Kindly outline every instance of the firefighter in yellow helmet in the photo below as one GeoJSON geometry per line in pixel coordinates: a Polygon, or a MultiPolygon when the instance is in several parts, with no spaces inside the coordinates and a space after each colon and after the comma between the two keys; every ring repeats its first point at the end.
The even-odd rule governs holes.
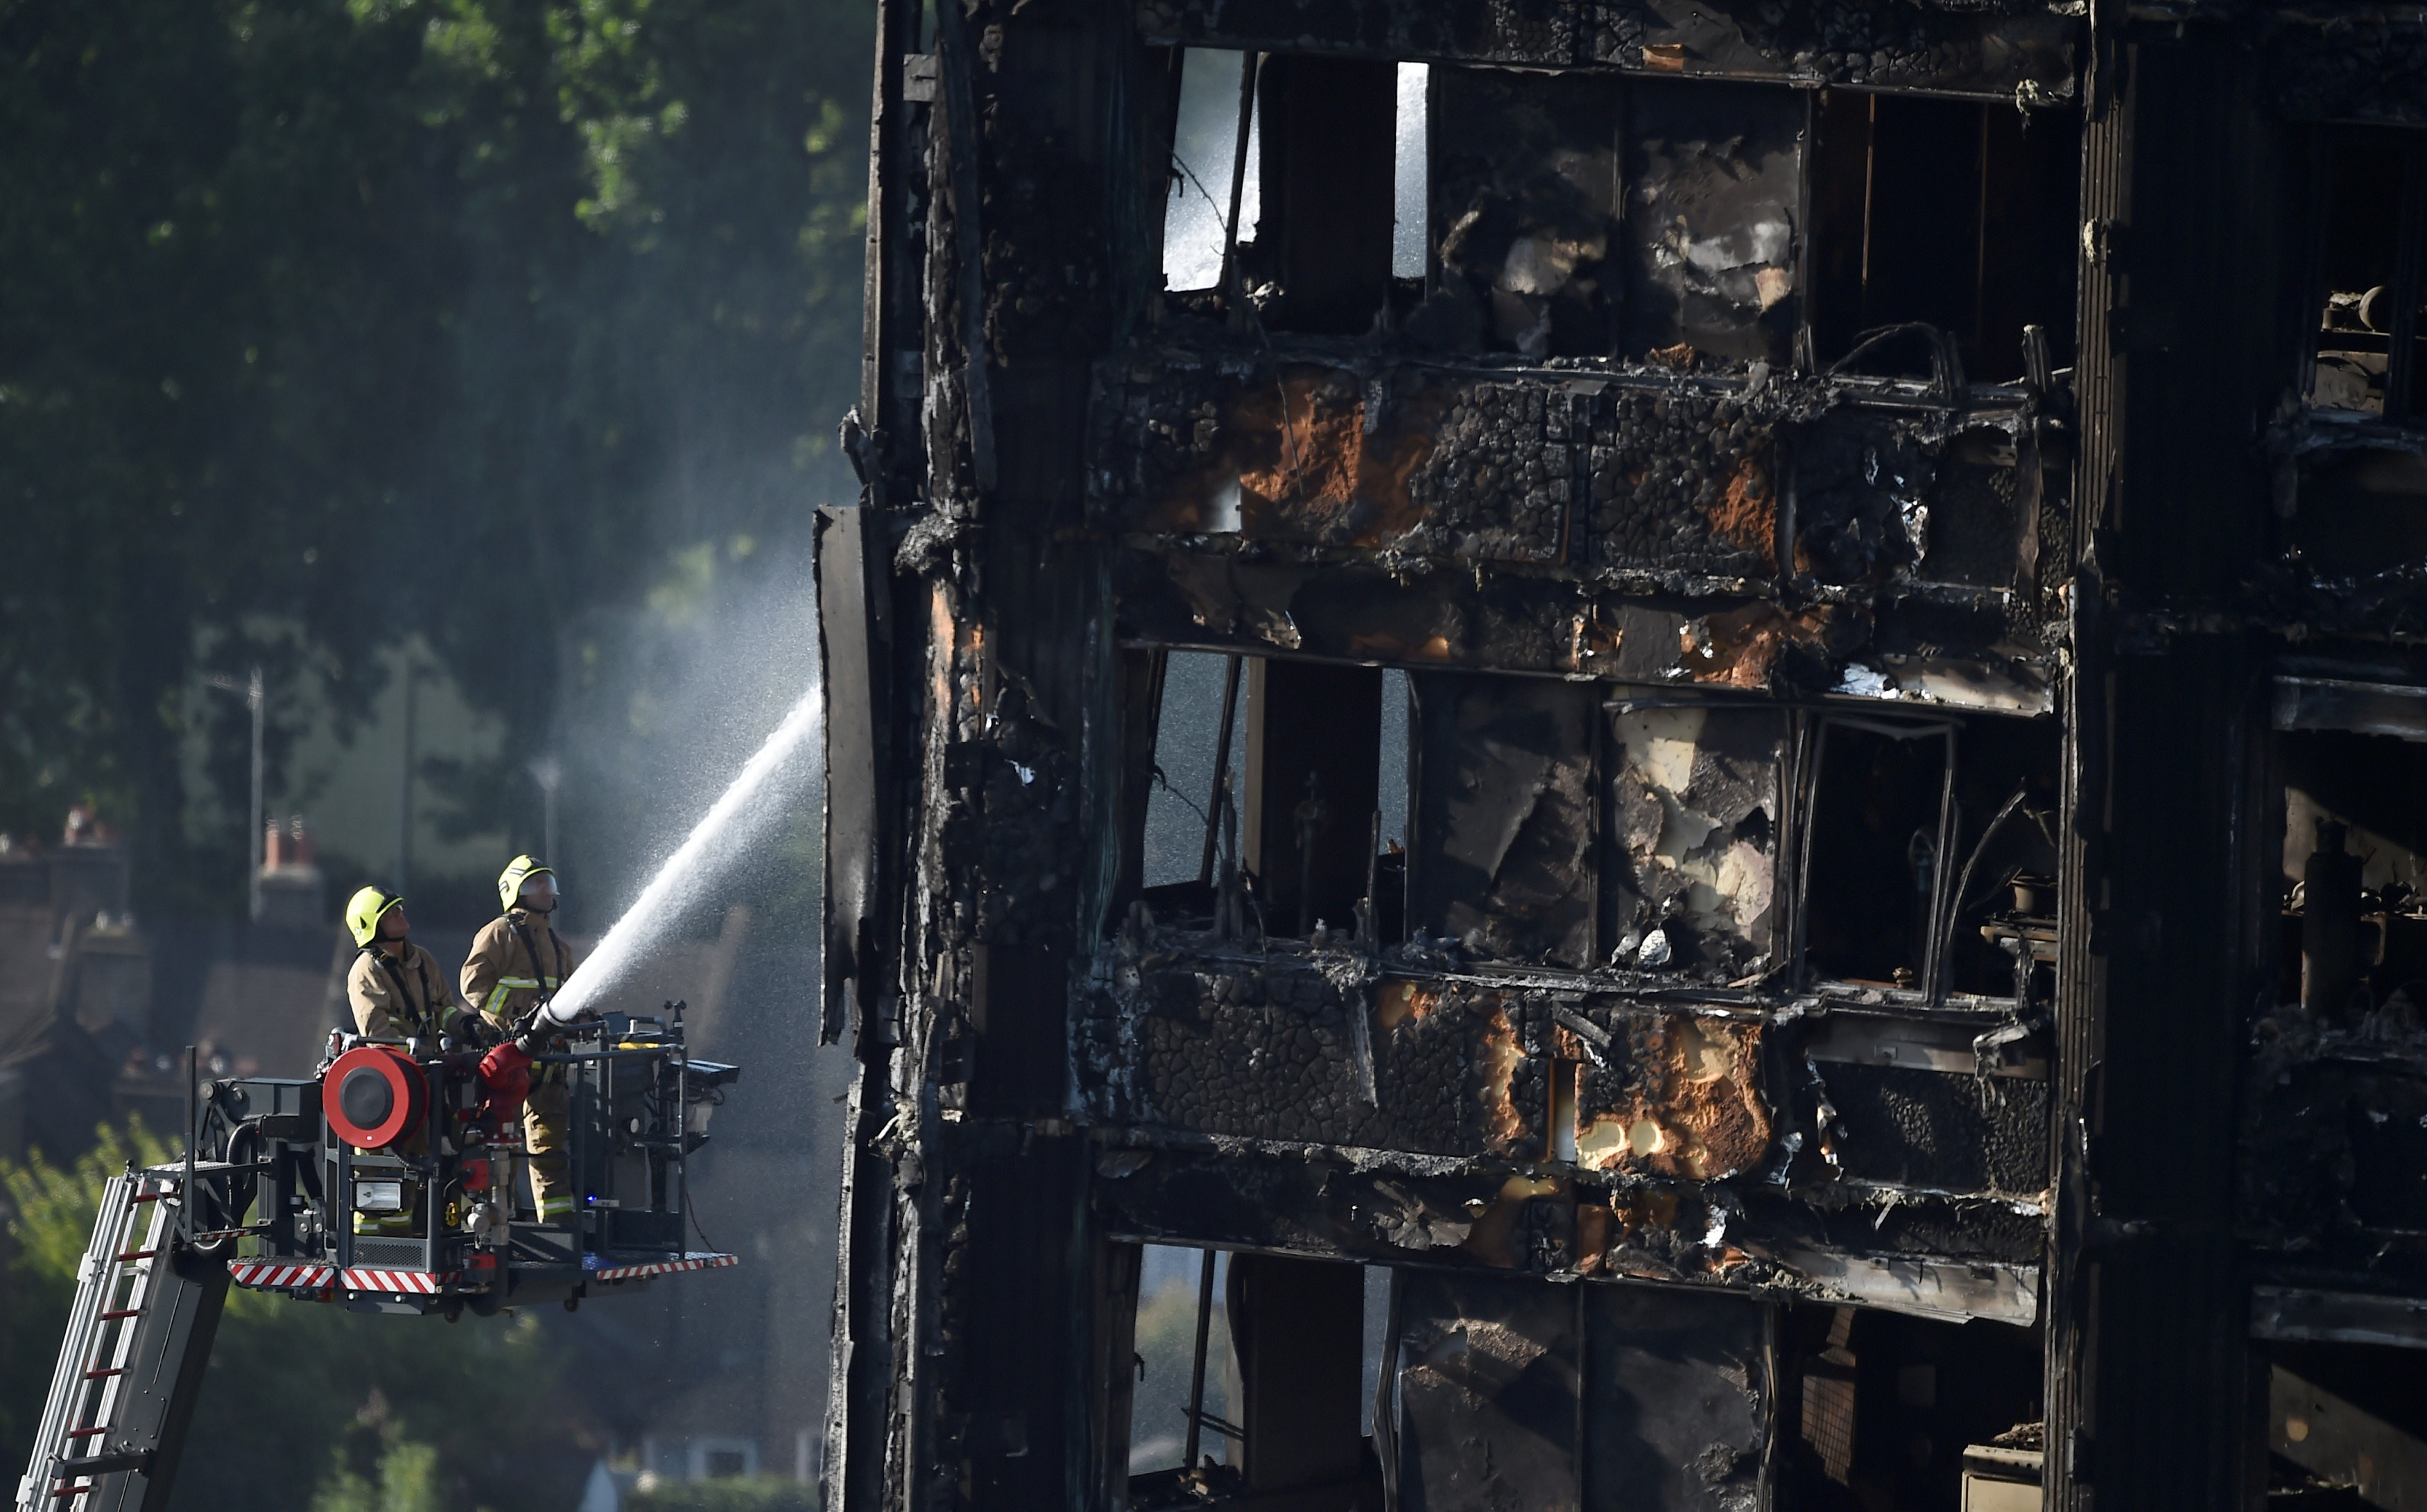
{"type": "MultiPolygon", "coordinates": [[[[430,951],[411,941],[402,898],[366,886],[351,896],[346,910],[346,924],[359,952],[347,976],[347,993],[360,1035],[372,1039],[416,1038],[433,1044],[444,1034],[470,1044],[481,1037],[479,1017],[454,999],[450,981],[430,951]]],[[[418,1202],[408,1198],[396,1212],[353,1214],[356,1233],[403,1235],[413,1231],[418,1202]]],[[[417,1130],[399,1146],[406,1155],[418,1155],[426,1148],[425,1136],[417,1130]]]]}
{"type": "MultiPolygon", "coordinates": [[[[497,878],[503,915],[481,929],[460,974],[463,996],[502,1034],[512,1034],[536,1002],[554,994],[576,967],[576,952],[550,926],[558,897],[553,870],[528,854],[516,856],[497,878]]],[[[569,1097],[562,1065],[535,1067],[523,1120],[536,1212],[543,1223],[568,1224],[574,1213],[574,1197],[564,1150],[570,1121],[569,1097]]]]}
{"type": "Polygon", "coordinates": [[[452,984],[432,951],[409,939],[409,921],[400,896],[388,894],[375,886],[365,886],[354,894],[346,909],[346,923],[359,951],[348,974],[347,992],[360,1035],[370,1038],[419,1038],[433,1042],[444,1034],[471,1042],[479,1032],[479,1018],[453,997],[452,984]]]}

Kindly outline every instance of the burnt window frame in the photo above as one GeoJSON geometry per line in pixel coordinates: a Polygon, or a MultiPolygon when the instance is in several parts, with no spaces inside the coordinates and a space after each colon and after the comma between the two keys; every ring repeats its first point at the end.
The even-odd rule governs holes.
{"type": "MultiPolygon", "coordinates": [[[[1978,864],[2021,815],[2037,812],[2021,802],[2029,787],[2000,806],[1973,835],[1965,833],[1963,788],[1967,771],[1963,745],[2012,720],[2019,725],[2037,722],[1992,712],[1951,708],[1933,714],[1879,711],[1834,704],[1801,707],[1792,813],[1797,851],[1791,922],[1794,933],[1790,979],[1800,990],[1859,987],[1863,984],[1817,969],[1809,947],[1814,845],[1820,787],[1827,777],[1826,733],[1831,726],[1849,726],[1903,740],[1945,740],[1938,820],[1932,848],[1932,886],[1923,967],[1912,987],[1878,988],[1914,1005],[1939,1008],[1961,997],[1969,1003],[2022,1006],[2038,994],[2022,986],[2033,957],[2027,938],[2016,963],[2016,986],[2004,993],[1958,992],[1949,985],[1949,962],[1965,894],[1972,890],[1978,864]]],[[[2050,913],[2063,928],[2061,894],[2050,913]]]]}
{"type": "Polygon", "coordinates": [[[1368,1449],[1387,1466],[1395,1453],[1396,1348],[1401,1267],[1356,1258],[1297,1255],[1276,1249],[1173,1235],[1107,1234],[1099,1243],[1098,1346],[1103,1379],[1095,1399],[1102,1407],[1099,1490],[1120,1505],[1143,1494],[1163,1505],[1178,1493],[1215,1505],[1262,1504],[1264,1498],[1313,1498],[1328,1491],[1370,1486],[1368,1449]],[[1137,1348],[1137,1319],[1148,1301],[1143,1260],[1151,1247],[1197,1254],[1183,1432],[1181,1465],[1133,1471],[1129,1466],[1139,1430],[1137,1391],[1147,1362],[1137,1348]],[[1286,1395],[1289,1360],[1263,1358],[1272,1350],[1310,1353],[1314,1373],[1350,1377],[1352,1396],[1322,1399],[1319,1406],[1348,1435],[1328,1439],[1304,1431],[1323,1424],[1255,1401],[1257,1391],[1279,1385],[1286,1395]],[[1305,1329],[1258,1329],[1250,1289],[1262,1290],[1264,1303],[1299,1294],[1309,1278],[1358,1293],[1357,1305],[1322,1311],[1326,1325],[1353,1318],[1354,1347],[1347,1337],[1308,1339],[1305,1329]],[[1269,1275],[1243,1276],[1242,1266],[1300,1267],[1297,1286],[1269,1275]],[[1259,1426],[1279,1452],[1280,1463],[1258,1465],[1259,1426]],[[1376,1271],[1384,1291],[1380,1338],[1373,1336],[1376,1271]],[[1327,1443],[1334,1478],[1322,1478],[1327,1443]],[[1362,1379],[1368,1364],[1377,1366],[1370,1390],[1362,1379]],[[1208,1406],[1218,1382],[1222,1412],[1208,1406]],[[1208,1476],[1202,1466],[1218,1455],[1220,1465],[1208,1476]],[[1256,1486],[1264,1476],[1296,1484],[1256,1486]]]}
{"type": "MultiPolygon", "coordinates": [[[[1588,747],[1578,755],[1587,765],[1591,861],[1585,964],[1575,967],[1486,956],[1474,964],[1515,970],[1568,972],[1588,979],[1636,975],[1642,969],[1612,961],[1613,934],[1603,905],[1623,840],[1612,830],[1609,789],[1619,771],[1613,720],[1641,710],[1685,708],[1772,715],[1782,723],[1769,797],[1776,832],[1770,850],[1771,920],[1760,980],[1798,991],[1863,984],[1816,968],[1811,954],[1814,844],[1831,730],[1843,726],[1898,740],[1943,741],[1924,965],[1912,986],[1889,988],[1901,1000],[1937,1008],[1955,997],[1984,1004],[2022,1002],[2020,992],[1958,992],[1950,986],[1949,960],[1959,909],[1987,844],[2016,807],[2011,802],[1975,834],[1965,835],[1963,741],[2012,716],[1954,708],[1928,713],[1832,703],[1798,703],[1657,685],[1593,680],[1588,747]]],[[[1109,939],[1132,902],[1159,904],[1191,891],[1210,894],[1230,854],[1245,872],[1246,708],[1251,662],[1342,665],[1407,675],[1403,866],[1390,908],[1369,880],[1370,914],[1333,924],[1335,935],[1372,949],[1399,944],[1437,921],[1418,916],[1418,865],[1425,851],[1425,673],[1538,682],[1531,675],[1474,668],[1452,669],[1382,661],[1344,664],[1233,648],[1175,643],[1128,646],[1130,696],[1152,706],[1123,720],[1126,813],[1114,861],[1121,881],[1099,933],[1109,939]],[[1223,745],[1215,754],[1215,782],[1229,772],[1230,801],[1206,811],[1213,824],[1232,826],[1197,879],[1148,889],[1143,884],[1147,789],[1153,784],[1165,658],[1174,651],[1227,657],[1223,745]]],[[[1281,918],[1262,918],[1260,933],[1272,939],[1302,940],[1281,918]]]]}
{"type": "Polygon", "coordinates": [[[1957,815],[1956,792],[1962,723],[1952,718],[1898,720],[1849,709],[1830,708],[1806,715],[1808,764],[1798,770],[1798,906],[1793,917],[1795,978],[1802,985],[1845,983],[1845,979],[1818,972],[1811,956],[1810,937],[1815,835],[1822,786],[1827,781],[1829,735],[1833,728],[1859,730],[1901,741],[1943,740],[1944,748],[1938,812],[1931,854],[1931,886],[1922,964],[1914,985],[1898,990],[1915,992],[1932,1005],[1944,1000],[1942,986],[1947,919],[1947,852],[1957,815]]]}
{"type": "Polygon", "coordinates": [[[1811,92],[1804,156],[1803,263],[1798,271],[1804,303],[1799,366],[1806,372],[1840,374],[1872,352],[1893,350],[1927,356],[1933,388],[1949,397],[1978,388],[2045,387],[2055,369],[2070,366],[2079,317],[2082,286],[2072,237],[2077,216],[2083,114],[2078,101],[2063,101],[2020,112],[2017,141],[1999,148],[1996,135],[2016,108],[2012,100],[1832,85],[1811,92]],[[1873,322],[1865,312],[1871,242],[1898,240],[1876,227],[1882,104],[1899,111],[1977,107],[1971,204],[1966,210],[1975,269],[1968,301],[1969,330],[1904,317],[1873,322]],[[1831,228],[1850,231],[1859,271],[1853,281],[1855,317],[1840,320],[1837,308],[1847,289],[1841,276],[1822,270],[1823,254],[1839,250],[1815,219],[1839,211],[1821,211],[1832,110],[1841,101],[1864,106],[1861,203],[1850,225],[1831,228]],[[2017,308],[2029,301],[2012,287],[2015,268],[2001,281],[1991,277],[1993,257],[2002,255],[2025,266],[2061,266],[2070,295],[2049,312],[2056,323],[2025,321],[2008,333],[2017,347],[1992,359],[1987,323],[1998,301],[1990,289],[2002,288],[2017,308]],[[2063,181],[2039,183],[2050,161],[2032,158],[2025,147],[2032,131],[2058,132],[2052,162],[2071,165],[2072,203],[2062,203],[2063,181]],[[2006,213],[2002,191],[2034,185],[2044,193],[2036,218],[2006,213]],[[2007,247],[2016,222],[2044,237],[2034,252],[2007,247]],[[1973,373],[2006,370],[2011,364],[2021,370],[1983,382],[1973,373]]]}
{"type": "MultiPolygon", "coordinates": [[[[1794,313],[1779,362],[1805,374],[1848,372],[1860,359],[1898,346],[1927,359],[1930,388],[1949,398],[1973,389],[2047,385],[2053,369],[2067,365],[2079,317],[2081,278],[2071,259],[2062,260],[2071,297],[2047,311],[2050,323],[2027,322],[2012,333],[2020,353],[1989,359],[1990,244],[1998,241],[2001,174],[2018,173],[2032,183],[2048,164],[2000,154],[1992,138],[2012,101],[1839,85],[1815,89],[1778,80],[1696,78],[1653,73],[1614,73],[1597,76],[1618,92],[1616,212],[1604,278],[1618,285],[1609,304],[1606,360],[1644,360],[1627,350],[1628,313],[1637,293],[1620,267],[1639,186],[1630,158],[1637,146],[1631,86],[1767,89],[1801,96],[1792,210],[1796,219],[1784,266],[1793,268],[1794,313]],[[1851,231],[1866,247],[1871,239],[1878,107],[1890,101],[1911,101],[1917,108],[1978,107],[1977,183],[1967,210],[1977,263],[1968,304],[1971,329],[1958,331],[1906,321],[1865,327],[1859,313],[1850,326],[1837,317],[1838,286],[1823,287],[1824,238],[1816,220],[1823,196],[1824,130],[1836,101],[1867,104],[1863,194],[1851,231]],[[1971,382],[1961,347],[1974,347],[1973,369],[2001,373],[1988,382],[1971,382]]],[[[1457,70],[1520,74],[1533,73],[1475,60],[1391,57],[1389,67],[1419,62],[1432,69],[1426,89],[1422,292],[1428,298],[1443,288],[1442,241],[1449,228],[1437,222],[1443,155],[1438,148],[1438,99],[1446,74],[1457,70]]],[[[1250,135],[1262,142],[1253,156],[1260,163],[1283,149],[1263,131],[1266,63],[1275,58],[1324,58],[1324,52],[1245,51],[1230,198],[1234,206],[1248,176],[1250,135]]],[[[1244,324],[1247,278],[1238,249],[1257,246],[1234,212],[1229,219],[1221,274],[1214,289],[1165,290],[1165,295],[1212,300],[1236,324],[1244,324]]],[[[2075,195],[2084,119],[2078,102],[2061,102],[2028,111],[2022,129],[2061,134],[2050,163],[2076,163],[2075,195]]],[[[1170,97],[1162,125],[1175,127],[1181,77],[1189,51],[1231,51],[1172,45],[1170,97]]],[[[1158,275],[1170,194],[1151,208],[1158,275]]],[[[1166,171],[1153,180],[1160,188],[1181,171],[1176,138],[1165,143],[1166,171]]],[[[1468,356],[1490,356],[1500,350],[1488,339],[1468,356]]],[[[2061,199],[2061,182],[2044,184],[2048,201],[2061,199]]],[[[2076,212],[2063,207],[2068,249],[2076,212]]],[[[1260,167],[1253,173],[1267,199],[1272,189],[1260,167]]],[[[1401,296],[1387,300],[1396,319],[1401,296]]]]}
{"type": "Polygon", "coordinates": [[[1393,269],[1396,231],[1395,175],[1399,59],[1380,60],[1317,50],[1168,46],[1167,79],[1158,127],[1163,133],[1163,200],[1149,210],[1157,286],[1164,296],[1223,313],[1233,327],[1307,334],[1354,335],[1375,317],[1361,293],[1386,313],[1398,302],[1393,269]],[[1189,56],[1234,53],[1241,58],[1227,204],[1213,206],[1223,246],[1214,286],[1173,290],[1163,282],[1174,183],[1213,197],[1180,154],[1178,125],[1189,56]],[[1328,152],[1296,154],[1292,123],[1331,113],[1328,152]],[[1332,157],[1360,150],[1381,171],[1341,176],[1332,157]],[[1316,206],[1351,215],[1350,226],[1291,224],[1316,206]],[[1248,293],[1267,280],[1276,283],[1279,298],[1271,309],[1259,309],[1248,293]],[[1373,117],[1355,109],[1362,90],[1377,91],[1389,109],[1373,117]],[[1254,223],[1245,223],[1244,193],[1251,179],[1258,187],[1254,223]],[[1309,276],[1302,287],[1286,274],[1294,265],[1309,276]]]}
{"type": "Polygon", "coordinates": [[[2421,303],[2427,301],[2427,130],[2408,126],[2317,123],[2307,133],[2305,187],[2307,233],[2303,248],[2296,390],[2305,410],[2357,415],[2379,423],[2416,429],[2427,428],[2427,397],[2419,387],[2420,340],[2427,338],[2419,319],[2421,303]],[[2385,333],[2339,331],[2325,322],[2333,289],[2327,247],[2336,238],[2334,154],[2338,145],[2363,139],[2398,151],[2403,160],[2395,210],[2393,283],[2386,286],[2394,301],[2392,329],[2385,333]],[[2373,415],[2318,404],[2313,400],[2319,361],[2327,339],[2354,340],[2381,334],[2386,358],[2382,408],[2373,415]]]}
{"type": "Polygon", "coordinates": [[[1394,662],[1297,657],[1245,647],[1139,641],[1120,647],[1118,744],[1119,779],[1112,786],[1119,815],[1099,862],[1112,884],[1094,933],[1109,939],[1134,905],[1142,904],[1158,914],[1177,906],[1184,917],[1212,912],[1217,934],[1235,938],[1249,922],[1266,939],[1304,940],[1319,921],[1329,936],[1376,948],[1405,939],[1409,851],[1412,850],[1418,772],[1413,668],[1394,662]],[[1257,708],[1257,686],[1268,668],[1282,665],[1375,675],[1380,682],[1376,736],[1376,808],[1362,818],[1335,812],[1323,831],[1332,850],[1369,839],[1362,887],[1350,910],[1307,914],[1308,930],[1299,930],[1296,913],[1281,907],[1268,877],[1270,834],[1258,834],[1264,794],[1248,775],[1261,759],[1253,745],[1267,711],[1257,708]],[[1169,781],[1160,758],[1169,658],[1174,654],[1217,658],[1224,663],[1206,803],[1169,781]],[[1148,830],[1155,788],[1165,788],[1203,828],[1197,876],[1152,885],[1147,882],[1148,830]],[[1403,740],[1402,789],[1393,805],[1383,748],[1395,723],[1390,707],[1393,672],[1404,680],[1407,706],[1395,724],[1403,740]],[[1233,870],[1238,878],[1238,918],[1230,917],[1221,889],[1233,870]],[[1395,811],[1400,834],[1388,833],[1395,811]]]}
{"type": "MultiPolygon", "coordinates": [[[[2323,1021],[2342,1016],[2348,1002],[2322,1007],[2309,1002],[2304,963],[2308,938],[2307,909],[2298,916],[2290,912],[2291,879],[2281,861],[2298,838],[2291,831],[2289,793],[2300,789],[2323,807],[2317,793],[2296,789],[2291,740],[2390,739],[2427,751],[2427,686],[2305,669],[2273,675],[2260,757],[2255,764],[2255,833],[2272,839],[2254,846],[2247,886],[2249,966],[2272,984],[2255,1012],[2258,1016],[2297,1005],[2323,1021]],[[2298,940],[2291,920],[2301,919],[2298,940]]],[[[2358,959],[2353,967],[2357,984],[2367,984],[2388,966],[2386,942],[2381,937],[2373,943],[2374,956],[2358,959]]],[[[2345,854],[2354,855],[2354,888],[2366,888],[2354,835],[2345,854]]],[[[2335,821],[2352,826],[2355,817],[2344,812],[2335,821]]],[[[2364,928],[2358,936],[2364,952],[2370,949],[2364,928]]],[[[2406,852],[2427,857],[2427,846],[2406,852]]],[[[2400,837],[2385,836],[2386,842],[2400,845],[2400,837]]]]}

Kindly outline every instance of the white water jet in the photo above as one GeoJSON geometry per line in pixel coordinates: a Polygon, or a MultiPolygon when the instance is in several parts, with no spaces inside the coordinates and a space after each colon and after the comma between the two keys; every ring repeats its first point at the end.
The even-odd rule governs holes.
{"type": "Polygon", "coordinates": [[[788,761],[819,727],[822,714],[822,693],[813,688],[790,712],[678,849],[663,863],[630,907],[607,932],[593,953],[578,967],[547,1008],[547,1016],[562,1024],[592,1006],[673,930],[688,908],[701,901],[718,877],[781,811],[780,804],[757,801],[770,795],[788,761]]]}

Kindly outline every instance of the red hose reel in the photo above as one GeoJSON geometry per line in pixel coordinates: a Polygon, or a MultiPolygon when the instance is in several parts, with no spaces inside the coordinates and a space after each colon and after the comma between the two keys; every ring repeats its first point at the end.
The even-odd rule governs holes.
{"type": "MultiPolygon", "coordinates": [[[[322,1105],[328,1124],[334,1136],[356,1148],[372,1151],[393,1145],[423,1127],[431,1096],[423,1069],[396,1047],[360,1044],[335,1060],[322,1079],[322,1105]]],[[[479,1064],[477,1075],[484,1095],[478,1116],[499,1132],[520,1109],[530,1088],[531,1058],[509,1042],[491,1048],[479,1064]]]]}
{"type": "Polygon", "coordinates": [[[419,1066],[394,1047],[361,1045],[344,1053],[331,1065],[322,1081],[322,1105],[331,1130],[347,1144],[366,1151],[393,1145],[422,1125],[427,1111],[428,1087],[419,1066]]]}

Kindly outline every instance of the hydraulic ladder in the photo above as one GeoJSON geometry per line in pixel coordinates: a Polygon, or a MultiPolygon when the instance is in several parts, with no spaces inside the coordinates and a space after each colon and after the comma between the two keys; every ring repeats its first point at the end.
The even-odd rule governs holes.
{"type": "Polygon", "coordinates": [[[194,1255],[178,1244],[188,1167],[162,1166],[112,1178],[106,1188],[90,1242],[79,1268],[77,1294],[26,1473],[16,1490],[15,1512],[157,1512],[168,1501],[174,1467],[225,1299],[228,1275],[221,1261],[194,1255]]]}

